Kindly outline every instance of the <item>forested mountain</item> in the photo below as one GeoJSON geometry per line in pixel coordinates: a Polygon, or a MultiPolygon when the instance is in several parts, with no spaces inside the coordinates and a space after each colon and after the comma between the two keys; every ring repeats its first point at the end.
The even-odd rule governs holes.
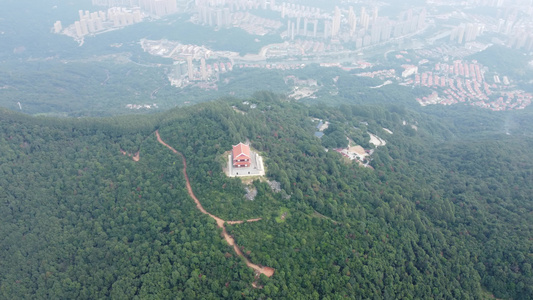
{"type": "Polygon", "coordinates": [[[4,110],[0,114],[0,298],[96,299],[100,298],[135,299],[353,299],[480,299],[489,295],[507,299],[531,299],[533,295],[533,200],[533,167],[530,111],[519,114],[486,112],[464,106],[445,113],[429,108],[417,111],[395,106],[342,106],[337,108],[305,105],[286,101],[266,91],[246,100],[255,106],[243,104],[243,99],[226,99],[151,115],[93,119],[59,119],[32,117],[4,110]],[[247,200],[241,179],[226,177],[222,170],[224,153],[234,144],[246,140],[265,157],[268,179],[280,182],[281,191],[275,191],[262,179],[250,183],[259,192],[253,201],[247,200]],[[181,158],[156,140],[156,129],[164,141],[185,156],[192,189],[207,211],[225,220],[262,219],[225,226],[246,257],[254,263],[276,269],[273,277],[257,276],[225,241],[213,219],[199,211],[187,192],[181,158]],[[358,141],[369,149],[366,131],[385,137],[387,144],[374,150],[369,168],[362,167],[334,151],[324,151],[336,135],[358,141]],[[311,118],[326,120],[332,125],[322,140],[314,136],[316,124],[311,118]]]}

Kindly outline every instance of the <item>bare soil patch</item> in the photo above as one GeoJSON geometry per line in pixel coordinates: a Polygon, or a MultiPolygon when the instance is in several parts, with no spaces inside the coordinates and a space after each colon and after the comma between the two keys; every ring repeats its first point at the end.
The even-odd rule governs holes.
{"type": "Polygon", "coordinates": [[[124,155],[130,157],[136,162],[138,162],[140,159],[140,152],[138,151],[134,154],[129,153],[122,149],[120,149],[120,152],[124,155]]]}

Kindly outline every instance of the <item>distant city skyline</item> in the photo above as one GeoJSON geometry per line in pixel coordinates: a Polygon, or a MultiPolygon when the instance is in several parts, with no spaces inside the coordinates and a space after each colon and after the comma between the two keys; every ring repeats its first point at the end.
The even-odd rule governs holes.
{"type": "Polygon", "coordinates": [[[483,50],[494,43],[525,51],[533,51],[533,0],[506,0],[428,1],[426,6],[397,5],[406,9],[391,10],[391,6],[385,2],[357,1],[332,1],[329,7],[316,6],[318,2],[257,0],[198,0],[187,2],[179,0],[92,0],[97,11],[79,10],[79,20],[67,25],[58,20],[53,25],[51,32],[72,36],[83,46],[84,38],[138,23],[160,19],[172,14],[187,13],[189,23],[212,29],[214,38],[224,38],[225,29],[237,28],[256,38],[256,43],[265,36],[278,36],[283,42],[266,44],[256,53],[244,53],[211,49],[201,45],[201,40],[195,44],[186,44],[179,41],[155,40],[141,40],[143,51],[152,55],[172,59],[174,64],[169,68],[168,79],[172,86],[181,87],[192,85],[215,90],[221,75],[236,69],[256,68],[290,70],[301,68],[311,61],[320,63],[321,67],[338,67],[349,70],[366,68],[373,63],[362,60],[352,61],[360,55],[403,47],[403,43],[413,41],[422,57],[416,64],[407,60],[399,66],[404,70],[399,73],[393,68],[361,72],[359,76],[377,77],[388,81],[382,85],[393,83],[432,89],[434,94],[417,99],[421,105],[469,102],[495,110],[523,108],[531,103],[531,95],[518,89],[511,78],[503,74],[485,78],[486,67],[474,62],[462,62],[463,57],[483,50]],[[424,66],[430,58],[438,62],[432,70],[424,66]],[[446,45],[442,51],[429,49],[439,49],[439,45],[446,45]],[[453,65],[448,62],[449,58],[455,59],[453,65]],[[497,102],[492,101],[499,94],[497,102]],[[346,65],[351,59],[352,66],[346,65]]]}

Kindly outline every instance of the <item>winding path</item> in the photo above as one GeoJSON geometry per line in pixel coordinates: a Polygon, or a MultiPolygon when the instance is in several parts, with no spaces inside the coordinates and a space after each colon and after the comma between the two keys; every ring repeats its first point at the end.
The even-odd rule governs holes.
{"type": "MultiPolygon", "coordinates": [[[[196,204],[196,207],[203,213],[208,215],[216,221],[218,227],[222,229],[223,234],[224,238],[230,246],[232,246],[236,254],[241,257],[245,259],[247,266],[253,269],[258,273],[266,275],[267,277],[271,277],[274,273],[275,270],[273,268],[261,266],[254,264],[246,257],[245,257],[232,237],[228,234],[226,229],[224,223],[233,224],[240,224],[245,222],[245,221],[226,221],[206,211],[198,199],[195,195],[192,189],[187,173],[186,169],[187,167],[186,160],[183,154],[179,152],[169,145],[164,142],[161,138],[157,129],[155,133],[158,141],[158,142],[170,149],[171,151],[180,156],[181,156],[183,165],[183,173],[186,180],[186,186],[189,196],[193,199],[196,204]]],[[[246,220],[246,222],[251,222],[258,221],[262,218],[258,218],[256,219],[252,219],[246,220]]]]}

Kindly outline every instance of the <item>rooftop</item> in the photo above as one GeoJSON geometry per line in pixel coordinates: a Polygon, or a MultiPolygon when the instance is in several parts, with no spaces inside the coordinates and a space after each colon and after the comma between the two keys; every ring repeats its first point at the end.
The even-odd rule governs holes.
{"type": "Polygon", "coordinates": [[[233,157],[234,159],[243,154],[248,157],[250,157],[250,149],[248,145],[244,144],[242,142],[238,144],[233,146],[233,151],[232,149],[233,157]]]}

